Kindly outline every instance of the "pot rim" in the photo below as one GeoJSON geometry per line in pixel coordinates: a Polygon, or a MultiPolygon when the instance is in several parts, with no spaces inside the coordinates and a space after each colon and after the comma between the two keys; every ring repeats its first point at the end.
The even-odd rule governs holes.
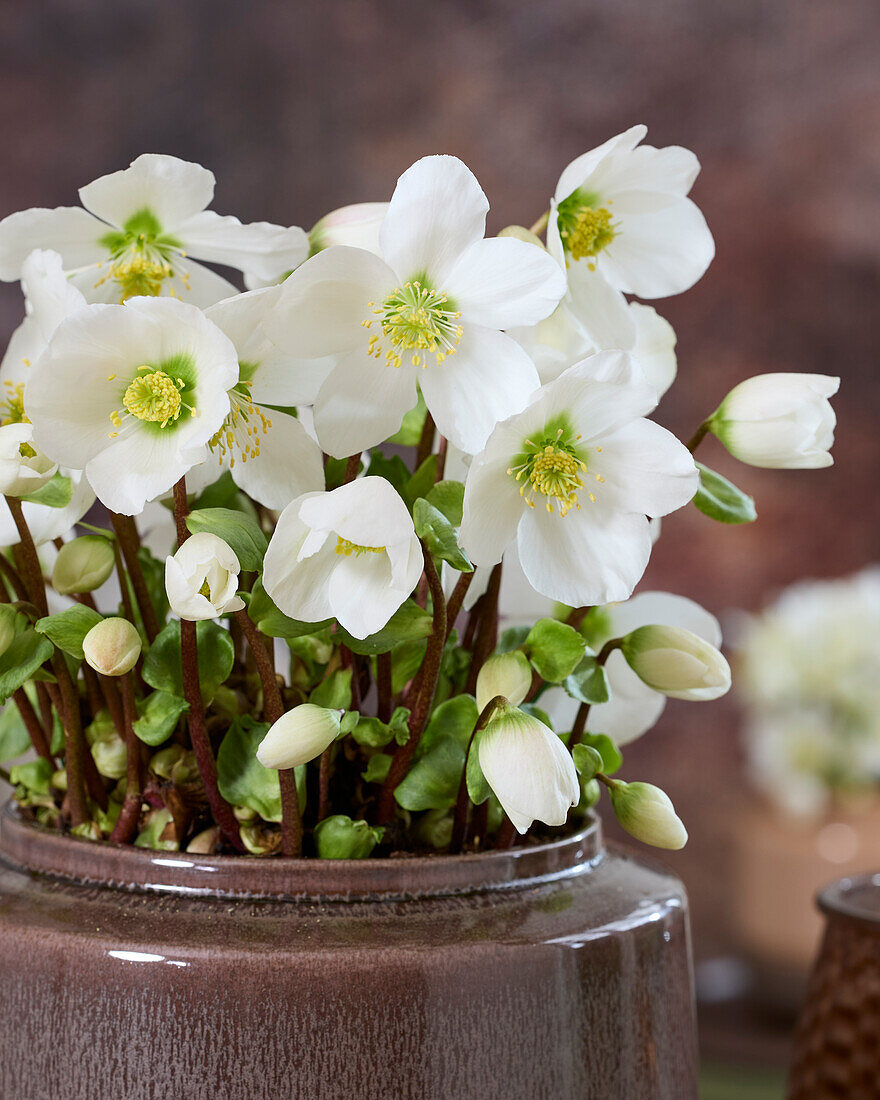
{"type": "Polygon", "coordinates": [[[843,917],[880,932],[880,873],[875,872],[843,877],[830,884],[819,892],[816,899],[817,906],[827,917],[843,917]],[[868,907],[860,900],[865,894],[875,896],[878,900],[873,907],[868,907]]]}
{"type": "Polygon", "coordinates": [[[604,856],[601,820],[592,813],[586,827],[569,837],[535,846],[474,854],[355,860],[294,859],[281,857],[207,856],[97,843],[65,835],[23,819],[10,801],[0,814],[0,859],[14,868],[85,885],[198,896],[321,901],[393,901],[524,888],[588,873],[604,856]]]}

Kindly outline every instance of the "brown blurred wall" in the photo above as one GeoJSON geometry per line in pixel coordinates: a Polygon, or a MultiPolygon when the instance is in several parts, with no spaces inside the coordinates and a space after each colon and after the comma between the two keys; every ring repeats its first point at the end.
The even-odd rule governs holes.
{"type": "MultiPolygon", "coordinates": [[[[715,233],[718,258],[695,290],[658,306],[679,333],[679,381],[661,407],[660,420],[687,435],[734,382],[760,371],[812,371],[842,375],[835,468],[812,473],[777,473],[738,468],[710,444],[702,456],[757,496],[760,520],[748,528],[722,529],[692,510],[668,520],[644,584],[688,593],[715,611],[758,606],[778,587],[799,576],[840,574],[880,557],[877,495],[880,409],[880,277],[880,6],[873,0],[348,0],[233,3],[226,0],[44,0],[38,4],[0,2],[0,150],[0,215],[31,205],[74,204],[78,186],[151,150],[204,162],[218,175],[216,210],[244,218],[308,225],[337,204],[388,197],[398,174],[421,154],[456,153],[474,170],[492,201],[490,228],[532,220],[545,208],[559,171],[572,157],[637,121],[647,123],[652,144],[682,144],[695,150],[705,166],[693,193],[715,233]]],[[[627,752],[627,775],[654,779],[669,790],[691,828],[692,844],[668,861],[685,876],[694,898],[699,953],[724,948],[730,806],[739,783],[735,708],[726,702],[703,708],[673,703],[655,731],[627,752]]],[[[22,312],[17,287],[0,286],[0,326],[9,333],[22,312]]]]}

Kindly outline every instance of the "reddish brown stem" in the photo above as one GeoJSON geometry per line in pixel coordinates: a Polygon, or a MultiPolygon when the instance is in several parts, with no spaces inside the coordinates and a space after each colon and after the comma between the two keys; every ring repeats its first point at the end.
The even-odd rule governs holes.
{"type": "Polygon", "coordinates": [[[50,762],[55,767],[54,759],[51,753],[49,741],[41,723],[26,693],[23,688],[19,688],[12,694],[35,750],[40,757],[50,762]]]}
{"type": "Polygon", "coordinates": [[[62,707],[61,713],[65,737],[65,765],[67,777],[67,795],[72,824],[76,826],[83,824],[89,819],[85,794],[85,747],[80,715],[78,695],[62,655],[57,653],[52,662],[58,684],[62,707]]]}
{"type": "Polygon", "coordinates": [[[26,601],[30,600],[29,594],[20,575],[13,565],[7,560],[4,554],[0,553],[0,571],[9,583],[15,595],[18,600],[26,601]]]}
{"type": "Polygon", "coordinates": [[[420,691],[409,718],[409,740],[396,751],[380,797],[378,813],[379,824],[388,824],[394,816],[394,791],[407,773],[427,721],[430,711],[439,677],[446,636],[446,605],[441,582],[430,553],[422,542],[424,566],[433,602],[433,626],[421,672],[422,681],[420,691]]]}
{"type": "Polygon", "coordinates": [[[140,538],[133,517],[110,512],[111,521],[122,553],[148,641],[152,643],[159,632],[158,618],[149,593],[138,556],[140,545],[140,538]]]}
{"type": "Polygon", "coordinates": [[[417,447],[415,459],[415,468],[418,469],[431,453],[433,446],[435,431],[435,424],[429,411],[426,417],[421,435],[417,447]]]}
{"type": "Polygon", "coordinates": [[[350,456],[347,460],[343,480],[343,484],[347,484],[355,480],[359,468],[361,455],[360,452],[350,456]]]}
{"type": "Polygon", "coordinates": [[[35,605],[41,616],[48,616],[48,608],[45,590],[45,584],[35,544],[24,516],[21,501],[16,497],[6,496],[6,501],[18,531],[22,555],[22,566],[24,570],[24,580],[31,602],[35,605]]]}
{"type": "Polygon", "coordinates": [[[282,821],[282,855],[298,858],[302,855],[302,833],[301,816],[296,781],[295,768],[279,770],[279,776],[281,795],[282,821]]]}
{"type": "Polygon", "coordinates": [[[498,600],[500,589],[502,566],[500,561],[492,570],[486,592],[483,597],[484,603],[482,608],[474,642],[471,661],[465,688],[465,692],[471,694],[475,692],[477,677],[480,669],[495,647],[497,638],[498,600]]]}
{"type": "Polygon", "coordinates": [[[509,817],[505,816],[500,826],[496,836],[495,849],[508,849],[513,846],[517,835],[515,827],[509,817]]]}
{"type": "Polygon", "coordinates": [[[447,605],[447,639],[455,625],[456,621],[460,612],[466,595],[474,576],[474,572],[461,574],[454,588],[447,605]]]}
{"type": "Polygon", "coordinates": [[[273,665],[266,648],[264,637],[259,631],[245,609],[240,609],[235,614],[235,620],[241,628],[247,640],[259,674],[263,691],[263,714],[266,721],[273,724],[283,715],[284,708],[280,689],[273,665]]]}
{"type": "Polygon", "coordinates": [[[464,765],[457,795],[454,817],[453,828],[450,850],[454,853],[460,852],[465,838],[467,827],[469,804],[467,781],[467,762],[477,733],[485,727],[497,707],[506,703],[506,699],[502,696],[495,696],[487,705],[480,714],[468,742],[464,758],[464,765]]]}
{"type": "Polygon", "coordinates": [[[377,692],[378,696],[377,715],[380,720],[387,723],[391,718],[393,709],[392,690],[392,665],[390,652],[378,654],[376,671],[377,675],[377,692]]]}
{"type": "Polygon", "coordinates": [[[329,789],[332,746],[328,746],[321,755],[319,773],[319,791],[318,822],[322,821],[327,816],[329,807],[329,789]]]}
{"type": "Polygon", "coordinates": [[[436,481],[442,480],[445,472],[445,466],[448,449],[448,439],[441,435],[438,447],[437,458],[437,465],[435,477],[436,481]]]}
{"type": "Polygon", "coordinates": [[[586,703],[582,703],[577,711],[569,741],[569,749],[572,750],[576,745],[580,743],[586,728],[586,724],[590,709],[590,704],[586,703]]]}
{"type": "Polygon", "coordinates": [[[590,606],[580,606],[572,609],[565,620],[566,624],[571,626],[576,629],[579,629],[591,608],[590,606]]]}

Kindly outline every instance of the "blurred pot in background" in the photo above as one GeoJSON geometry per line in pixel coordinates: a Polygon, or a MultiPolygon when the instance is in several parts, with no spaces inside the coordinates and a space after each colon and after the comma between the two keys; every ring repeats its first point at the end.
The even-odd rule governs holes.
{"type": "Polygon", "coordinates": [[[873,567],[841,580],[800,583],[788,589],[775,604],[747,623],[740,640],[740,673],[737,684],[745,711],[745,742],[749,779],[755,795],[736,819],[734,845],[736,860],[735,914],[743,945],[758,968],[759,984],[787,1004],[798,1000],[819,941],[821,922],[812,902],[817,891],[834,878],[880,868],[880,568],[873,567]]]}

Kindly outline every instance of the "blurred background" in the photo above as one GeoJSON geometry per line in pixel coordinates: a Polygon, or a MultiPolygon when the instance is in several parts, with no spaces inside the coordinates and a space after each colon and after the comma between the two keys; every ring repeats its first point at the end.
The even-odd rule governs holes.
{"type": "MultiPolygon", "coordinates": [[[[873,0],[331,0],[316,3],[53,0],[0,3],[0,141],[7,169],[0,175],[0,216],[27,206],[75,205],[77,187],[147,151],[171,153],[210,166],[218,180],[214,210],[251,219],[309,226],[336,205],[388,198],[398,175],[422,154],[447,151],[466,160],[492,202],[490,231],[513,222],[529,224],[545,209],[560,170],[575,156],[638,121],[648,124],[651,145],[680,144],[696,151],[704,166],[693,192],[716,237],[718,258],[694,290],[656,306],[678,331],[679,377],[657,417],[685,439],[735,382],[764,371],[841,374],[835,466],[827,471],[786,473],[737,467],[711,439],[700,456],[757,497],[759,521],[724,530],[691,508],[669,520],[642,586],[689,594],[730,623],[733,609],[757,610],[793,579],[841,576],[879,559],[880,389],[880,6],[873,0]]],[[[684,879],[691,895],[708,1098],[778,1096],[802,962],[766,958],[741,927],[740,903],[767,847],[769,832],[746,821],[757,799],[746,787],[740,708],[734,696],[706,707],[671,703],[657,729],[627,751],[626,776],[650,778],[668,790],[691,832],[690,846],[666,860],[684,879]],[[777,963],[792,982],[773,982],[777,963]],[[794,991],[768,998],[767,986],[794,991]]],[[[18,286],[0,285],[0,327],[8,335],[21,317],[18,286]]],[[[818,880],[839,874],[826,852],[818,880]]],[[[807,851],[822,822],[804,825],[807,851]]]]}

